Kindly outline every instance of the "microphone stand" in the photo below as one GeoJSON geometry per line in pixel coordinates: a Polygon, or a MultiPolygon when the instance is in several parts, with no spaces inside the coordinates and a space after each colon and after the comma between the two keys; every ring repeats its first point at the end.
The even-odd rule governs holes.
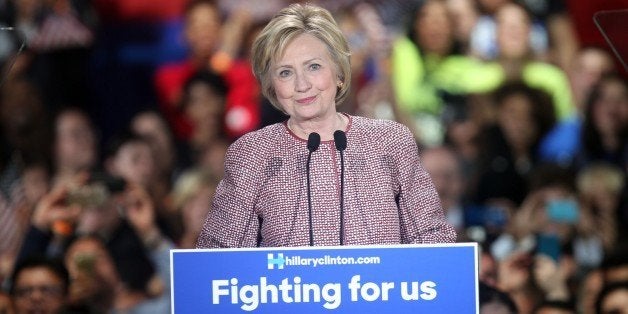
{"type": "Polygon", "coordinates": [[[347,145],[347,141],[345,132],[338,130],[334,132],[334,140],[336,148],[340,153],[341,166],[340,191],[340,245],[344,245],[344,151],[347,145]]]}
{"type": "Polygon", "coordinates": [[[309,134],[307,145],[309,152],[306,165],[307,187],[308,209],[308,214],[309,236],[309,245],[312,246],[314,245],[313,236],[312,207],[311,193],[310,170],[310,164],[312,153],[317,150],[320,144],[321,139],[319,133],[313,132],[309,134]]]}

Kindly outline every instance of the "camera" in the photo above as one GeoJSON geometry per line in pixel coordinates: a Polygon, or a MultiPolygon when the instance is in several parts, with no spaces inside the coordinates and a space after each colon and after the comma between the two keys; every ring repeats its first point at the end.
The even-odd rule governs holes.
{"type": "Polygon", "coordinates": [[[578,222],[579,216],[579,212],[578,203],[573,199],[565,198],[567,199],[554,199],[547,202],[546,207],[546,213],[549,220],[554,222],[563,223],[573,224],[578,222]]]}
{"type": "Polygon", "coordinates": [[[83,207],[99,207],[105,204],[109,197],[113,194],[124,191],[126,188],[126,182],[121,178],[102,173],[93,173],[86,184],[69,191],[65,202],[70,205],[77,205],[83,207]]]}

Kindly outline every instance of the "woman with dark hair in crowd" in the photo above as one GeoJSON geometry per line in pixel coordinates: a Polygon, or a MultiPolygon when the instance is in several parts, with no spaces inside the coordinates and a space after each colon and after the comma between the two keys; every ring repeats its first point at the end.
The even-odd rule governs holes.
{"type": "Polygon", "coordinates": [[[537,148],[541,139],[551,128],[556,120],[550,100],[542,91],[529,87],[523,83],[515,82],[506,84],[497,91],[494,96],[496,108],[496,123],[483,132],[482,146],[483,158],[480,162],[480,169],[476,195],[476,199],[480,204],[492,199],[506,199],[516,204],[520,203],[527,194],[526,177],[533,170],[537,163],[537,148]]]}
{"type": "Polygon", "coordinates": [[[611,74],[602,78],[592,91],[586,104],[584,123],[582,128],[581,139],[582,146],[576,161],[578,167],[582,167],[594,161],[604,161],[619,167],[626,173],[628,169],[628,84],[625,79],[615,74],[611,74]]]}

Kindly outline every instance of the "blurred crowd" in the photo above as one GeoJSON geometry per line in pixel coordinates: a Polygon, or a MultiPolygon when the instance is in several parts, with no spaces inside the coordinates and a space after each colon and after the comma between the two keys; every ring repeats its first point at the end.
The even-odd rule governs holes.
{"type": "MultiPolygon", "coordinates": [[[[0,313],[169,313],[169,249],[193,248],[223,170],[224,155],[229,144],[243,134],[287,118],[263,98],[251,70],[248,55],[253,39],[272,15],[291,1],[211,0],[0,0],[0,284],[0,313]]],[[[622,17],[594,13],[628,8],[628,1],[526,0],[400,0],[390,1],[312,0],[332,11],[352,50],[352,94],[338,111],[374,118],[397,120],[410,128],[417,139],[424,168],[431,174],[449,222],[457,228],[459,241],[480,243],[480,299],[483,313],[628,313],[628,83],[622,62],[601,33],[615,34],[622,17]]]]}

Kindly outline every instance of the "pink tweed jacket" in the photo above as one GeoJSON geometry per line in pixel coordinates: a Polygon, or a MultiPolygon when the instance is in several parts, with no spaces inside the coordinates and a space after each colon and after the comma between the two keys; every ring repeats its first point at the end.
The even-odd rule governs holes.
{"type": "MultiPolygon", "coordinates": [[[[410,131],[404,126],[393,121],[369,119],[350,115],[347,133],[347,147],[344,153],[345,167],[344,208],[344,244],[351,245],[455,242],[455,230],[446,223],[439,199],[429,176],[420,163],[417,146],[410,131]]],[[[218,187],[212,205],[197,243],[197,248],[303,246],[309,245],[308,207],[306,178],[307,142],[293,134],[282,122],[245,135],[228,148],[225,165],[225,176],[218,187]]],[[[340,245],[340,156],[333,141],[322,141],[318,150],[313,153],[310,166],[313,236],[314,245],[340,245]]]]}

